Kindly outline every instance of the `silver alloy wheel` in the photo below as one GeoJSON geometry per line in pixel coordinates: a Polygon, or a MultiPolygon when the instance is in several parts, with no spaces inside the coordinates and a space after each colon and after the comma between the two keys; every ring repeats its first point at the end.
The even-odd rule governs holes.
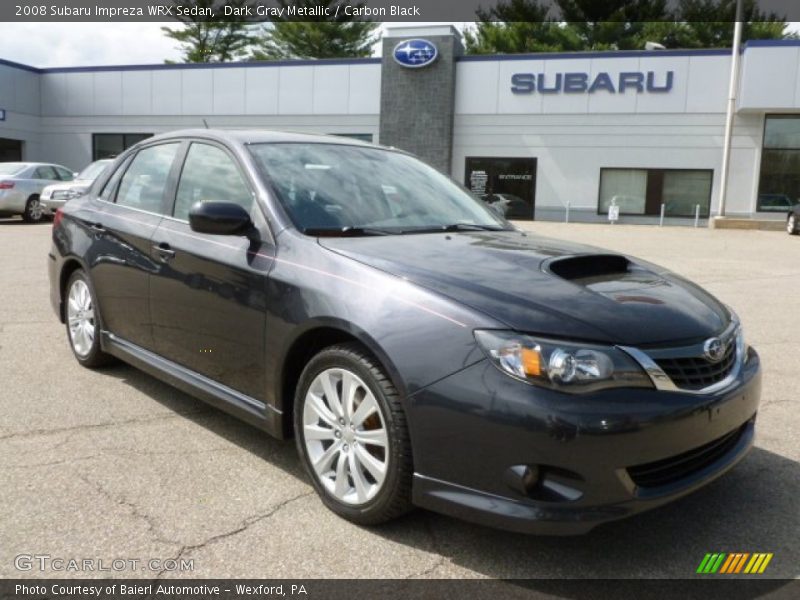
{"type": "Polygon", "coordinates": [[[385,480],[388,469],[389,443],[384,419],[374,395],[363,381],[353,372],[340,368],[330,368],[320,373],[312,382],[306,395],[303,412],[303,435],[306,452],[316,475],[325,488],[338,500],[348,505],[361,505],[372,499],[380,490],[385,480]]]}
{"type": "Polygon", "coordinates": [[[790,215],[787,221],[787,232],[792,235],[795,231],[796,227],[796,219],[795,215],[790,215]]]}
{"type": "Polygon", "coordinates": [[[94,343],[95,333],[95,324],[94,311],[90,291],[86,282],[81,279],[76,279],[69,290],[67,308],[67,319],[72,347],[76,354],[82,358],[88,356],[94,343]]]}
{"type": "Polygon", "coordinates": [[[27,211],[29,216],[32,221],[37,221],[41,220],[44,214],[44,209],[39,199],[38,198],[34,198],[28,201],[28,207],[27,211]]]}

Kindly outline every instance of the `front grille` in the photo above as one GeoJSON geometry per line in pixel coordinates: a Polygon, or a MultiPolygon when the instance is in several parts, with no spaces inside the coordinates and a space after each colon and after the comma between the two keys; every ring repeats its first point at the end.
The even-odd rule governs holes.
{"type": "Polygon", "coordinates": [[[697,448],[669,458],[633,467],[627,469],[628,473],[632,480],[637,486],[649,488],[663,486],[680,480],[708,466],[728,453],[738,442],[748,425],[749,421],[737,429],[715,440],[697,448]]]}
{"type": "Polygon", "coordinates": [[[708,360],[702,356],[673,358],[658,358],[654,361],[667,375],[677,387],[688,390],[700,390],[724,380],[731,372],[735,364],[736,358],[736,345],[735,338],[730,340],[722,360],[715,363],[708,360]]]}

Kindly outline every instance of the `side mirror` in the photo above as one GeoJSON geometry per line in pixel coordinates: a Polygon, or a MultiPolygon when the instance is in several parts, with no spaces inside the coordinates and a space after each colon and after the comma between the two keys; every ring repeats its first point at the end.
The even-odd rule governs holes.
{"type": "Polygon", "coordinates": [[[189,223],[192,230],[201,233],[220,235],[242,235],[253,225],[248,213],[241,205],[228,202],[197,202],[191,208],[189,214],[189,223]]]}

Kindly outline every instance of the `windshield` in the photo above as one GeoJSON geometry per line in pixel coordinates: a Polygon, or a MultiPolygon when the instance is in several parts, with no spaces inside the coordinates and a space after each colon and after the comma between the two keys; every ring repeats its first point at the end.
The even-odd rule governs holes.
{"type": "Polygon", "coordinates": [[[19,173],[25,169],[27,165],[20,163],[0,163],[0,175],[14,175],[19,173]]]}
{"type": "Polygon", "coordinates": [[[81,180],[94,181],[105,169],[112,161],[101,160],[103,161],[97,161],[90,164],[86,167],[77,175],[76,179],[81,180]]]}
{"type": "Polygon", "coordinates": [[[437,171],[414,158],[397,152],[373,148],[333,144],[274,143],[251,145],[251,152],[268,175],[282,203],[297,227],[309,235],[338,235],[342,234],[367,235],[393,234],[466,229],[507,229],[507,224],[489,211],[483,204],[437,171]]]}

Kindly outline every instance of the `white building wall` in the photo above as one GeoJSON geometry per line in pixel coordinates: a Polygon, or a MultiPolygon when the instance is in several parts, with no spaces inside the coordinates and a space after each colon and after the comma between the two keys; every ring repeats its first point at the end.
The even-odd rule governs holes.
{"type": "Polygon", "coordinates": [[[40,108],[40,89],[39,74],[32,71],[0,63],[0,108],[6,111],[6,121],[0,121],[0,137],[23,141],[23,159],[32,159],[38,156],[40,152],[40,120],[39,116],[40,108]]]}
{"type": "MultiPolygon", "coordinates": [[[[713,169],[712,214],[717,206],[730,60],[729,55],[711,53],[704,55],[649,53],[645,56],[544,58],[523,60],[461,61],[458,65],[457,92],[452,176],[463,183],[466,157],[535,157],[537,161],[535,200],[537,218],[564,219],[568,201],[574,218],[605,220],[606,216],[597,214],[601,168],[713,169]],[[607,72],[615,82],[621,72],[655,72],[657,84],[664,82],[667,70],[674,73],[673,89],[665,93],[608,93],[512,94],[511,79],[513,73],[545,73],[551,86],[556,73],[579,72],[590,74],[590,82],[600,72],[607,72]]],[[[755,209],[760,150],[763,132],[763,114],[740,113],[736,115],[727,213],[731,215],[752,213],[755,209]]]]}
{"type": "Polygon", "coordinates": [[[182,128],[202,127],[204,118],[210,127],[233,128],[261,128],[314,133],[369,134],[377,141],[380,98],[380,63],[365,62],[348,64],[262,65],[188,68],[184,66],[87,71],[82,69],[49,71],[42,74],[41,159],[61,163],[75,170],[91,161],[92,133],[159,133],[182,128]]]}

